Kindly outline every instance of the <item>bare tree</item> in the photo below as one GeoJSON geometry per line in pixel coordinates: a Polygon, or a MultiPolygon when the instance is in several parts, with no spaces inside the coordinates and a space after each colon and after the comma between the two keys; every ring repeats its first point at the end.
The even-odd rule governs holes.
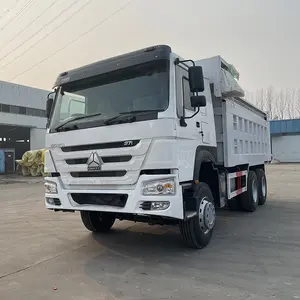
{"type": "Polygon", "coordinates": [[[295,98],[296,90],[294,89],[287,89],[286,88],[284,98],[285,96],[286,109],[287,117],[290,119],[294,119],[296,115],[295,112],[295,98]]]}
{"type": "Polygon", "coordinates": [[[266,108],[268,116],[269,119],[273,119],[274,115],[274,108],[275,96],[275,92],[273,86],[269,86],[266,93],[266,108]]]}
{"type": "Polygon", "coordinates": [[[298,118],[300,117],[300,88],[298,88],[295,92],[295,117],[298,118]]]}
{"type": "Polygon", "coordinates": [[[276,113],[278,117],[278,119],[282,119],[281,120],[285,118],[286,107],[287,103],[286,94],[283,90],[279,90],[281,91],[276,95],[276,99],[275,104],[276,102],[276,113]]]}
{"type": "Polygon", "coordinates": [[[262,88],[256,91],[255,103],[258,108],[262,110],[265,110],[265,98],[266,100],[265,94],[266,94],[264,89],[262,88]]]}
{"type": "Polygon", "coordinates": [[[300,88],[284,89],[278,90],[277,92],[273,86],[270,86],[266,89],[261,88],[254,93],[248,92],[246,94],[247,100],[255,104],[256,106],[267,113],[269,119],[276,119],[278,120],[287,118],[292,119],[296,118],[300,118],[300,88]]]}

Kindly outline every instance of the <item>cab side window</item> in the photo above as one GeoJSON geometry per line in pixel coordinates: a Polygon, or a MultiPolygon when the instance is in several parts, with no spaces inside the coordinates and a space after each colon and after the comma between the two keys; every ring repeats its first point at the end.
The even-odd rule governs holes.
{"type": "Polygon", "coordinates": [[[190,90],[189,81],[187,77],[182,77],[182,84],[183,96],[183,100],[184,108],[188,110],[194,111],[195,110],[191,105],[190,97],[193,95],[190,90]]]}

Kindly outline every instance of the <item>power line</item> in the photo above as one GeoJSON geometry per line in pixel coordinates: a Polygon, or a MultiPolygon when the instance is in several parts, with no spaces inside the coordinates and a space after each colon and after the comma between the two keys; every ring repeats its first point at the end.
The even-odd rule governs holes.
{"type": "Polygon", "coordinates": [[[80,35],[76,38],[69,42],[64,46],[59,49],[47,57],[40,61],[35,64],[29,68],[10,79],[9,81],[11,81],[26,73],[34,68],[47,60],[53,56],[57,54],[78,40],[82,37],[94,30],[96,28],[100,26],[105,22],[116,15],[127,7],[133,0],[129,0],[126,4],[122,6],[118,9],[113,12],[92,27],[88,30],[80,35]]]}
{"type": "Polygon", "coordinates": [[[0,21],[2,19],[15,7],[21,0],[16,0],[16,1],[12,7],[8,9],[7,10],[4,14],[4,15],[0,17],[0,21]]]}
{"type": "MultiPolygon", "coordinates": [[[[53,18],[49,21],[41,28],[26,39],[26,40],[19,44],[13,49],[8,53],[0,58],[0,61],[4,59],[22,46],[27,42],[34,37],[40,32],[45,29],[48,25],[52,24],[53,21],[64,14],[66,12],[78,2],[80,0],[76,0],[73,2],[58,15],[53,18]]],[[[15,61],[17,59],[26,52],[26,51],[31,49],[32,47],[28,48],[30,49],[25,50],[22,54],[18,56],[8,63],[1,68],[3,68],[15,61]]],[[[89,1],[91,0],[87,0],[89,1]]]]}
{"type": "MultiPolygon", "coordinates": [[[[21,7],[21,8],[17,13],[17,14],[11,17],[7,20],[7,22],[0,26],[1,27],[0,29],[1,31],[6,27],[21,14],[22,14],[22,13],[28,6],[29,5],[33,2],[31,1],[36,1],[34,0],[29,0],[25,5],[21,7]]],[[[16,5],[18,2],[17,3],[12,7],[16,6],[16,5]]]]}
{"type": "Polygon", "coordinates": [[[16,15],[12,17],[2,26],[1,27],[0,31],[2,31],[12,22],[20,16],[24,12],[33,5],[36,1],[37,0],[29,0],[21,9],[16,15]]]}
{"type": "MultiPolygon", "coordinates": [[[[52,24],[53,21],[62,15],[78,2],[80,0],[75,0],[77,1],[73,2],[57,16],[56,16],[49,21],[41,28],[26,39],[26,40],[19,44],[8,53],[1,57],[0,60],[0,61],[4,59],[8,56],[10,55],[22,46],[27,42],[34,37],[40,32],[45,29],[48,25],[52,24]]],[[[4,68],[20,56],[17,57],[10,62],[2,67],[4,68]]],[[[39,18],[44,12],[40,15],[29,25],[27,27],[29,26],[39,18]]],[[[49,6],[52,6],[58,0],[56,0],[49,6]]],[[[20,31],[23,32],[26,28],[22,30],[20,31]]],[[[20,33],[20,32],[16,35],[18,36],[20,33]]],[[[8,43],[12,41],[11,39],[8,43]]],[[[49,8],[50,7],[46,8],[49,9],[49,8]]]]}
{"type": "MultiPolygon", "coordinates": [[[[16,38],[22,33],[35,22],[49,9],[56,4],[59,0],[55,0],[45,9],[34,19],[25,27],[21,30],[13,37],[9,40],[10,41],[5,42],[5,44],[2,49],[2,50],[6,48],[6,46],[16,38]]],[[[6,57],[5,55],[5,57],[1,57],[0,60],[1,60],[6,57]]],[[[11,52],[10,53],[11,55],[11,52]]]]}
{"type": "MultiPolygon", "coordinates": [[[[87,2],[82,6],[74,12],[73,12],[71,16],[62,22],[57,26],[55,27],[49,32],[35,43],[25,50],[19,55],[17,56],[9,62],[0,67],[3,68],[7,67],[9,65],[26,53],[43,40],[51,34],[57,29],[63,25],[68,21],[82,9],[89,4],[91,0],[87,0],[87,2]]],[[[39,30],[33,34],[27,39],[17,46],[14,49],[4,56],[0,58],[0,60],[2,60],[8,56],[31,39],[38,33],[43,30],[56,19],[62,15],[67,11],[73,6],[81,0],[76,0],[73,2],[57,16],[56,16],[51,20],[43,27],[39,30]]]]}

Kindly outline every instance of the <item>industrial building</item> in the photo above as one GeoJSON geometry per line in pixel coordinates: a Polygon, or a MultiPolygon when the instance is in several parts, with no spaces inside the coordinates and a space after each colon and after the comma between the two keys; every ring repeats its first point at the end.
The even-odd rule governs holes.
{"type": "Polygon", "coordinates": [[[46,115],[45,108],[47,96],[49,91],[38,89],[6,82],[0,81],[0,173],[11,173],[15,171],[15,160],[20,159],[26,150],[43,148],[45,143],[46,121],[46,115]]]}
{"type": "Polygon", "coordinates": [[[283,163],[291,163],[300,162],[300,119],[291,119],[289,120],[274,120],[270,121],[271,144],[271,148],[273,159],[277,160],[283,163]]]}

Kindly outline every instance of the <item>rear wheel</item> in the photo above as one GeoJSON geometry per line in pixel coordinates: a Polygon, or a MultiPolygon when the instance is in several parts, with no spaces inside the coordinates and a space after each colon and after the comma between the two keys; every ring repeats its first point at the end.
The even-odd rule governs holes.
{"type": "Polygon", "coordinates": [[[248,174],[247,187],[247,191],[246,191],[240,195],[240,199],[242,208],[246,211],[249,212],[254,212],[256,209],[258,205],[258,185],[257,176],[255,172],[251,170],[248,174]]]}
{"type": "Polygon", "coordinates": [[[258,204],[260,205],[264,205],[267,199],[267,182],[265,172],[263,169],[257,169],[256,172],[258,184],[258,204]]]}
{"type": "Polygon", "coordinates": [[[201,182],[196,186],[196,190],[194,194],[195,202],[196,200],[197,213],[196,215],[187,220],[182,220],[179,225],[181,234],[184,241],[187,246],[198,249],[205,247],[209,242],[211,238],[213,231],[215,223],[215,212],[214,199],[211,191],[209,187],[206,183],[201,182]]]}
{"type": "Polygon", "coordinates": [[[106,232],[110,230],[113,225],[115,221],[115,215],[110,213],[93,211],[81,211],[81,218],[84,225],[87,229],[93,232],[106,232]]]}

